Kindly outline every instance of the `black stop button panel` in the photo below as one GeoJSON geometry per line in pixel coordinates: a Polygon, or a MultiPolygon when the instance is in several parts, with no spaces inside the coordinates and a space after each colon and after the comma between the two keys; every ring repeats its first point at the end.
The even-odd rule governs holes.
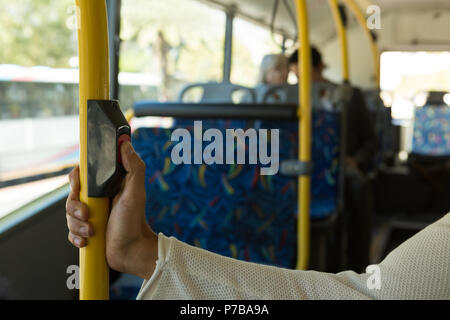
{"type": "Polygon", "coordinates": [[[88,100],[87,109],[87,151],[88,197],[114,197],[120,190],[122,181],[126,173],[121,163],[120,150],[120,145],[125,141],[130,141],[131,129],[123,114],[120,109],[118,101],[112,100],[88,100]]]}

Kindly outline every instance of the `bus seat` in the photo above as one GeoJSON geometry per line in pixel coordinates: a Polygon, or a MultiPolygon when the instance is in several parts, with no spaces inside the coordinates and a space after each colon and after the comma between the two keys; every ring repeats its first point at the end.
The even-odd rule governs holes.
{"type": "Polygon", "coordinates": [[[412,153],[423,156],[446,157],[450,156],[450,107],[443,105],[441,100],[441,106],[427,105],[420,108],[416,108],[415,112],[415,116],[413,136],[413,144],[412,153]]]}
{"type": "Polygon", "coordinates": [[[250,103],[255,102],[255,98],[254,94],[253,89],[243,86],[234,84],[227,82],[209,82],[205,83],[196,83],[185,86],[181,91],[179,95],[179,102],[185,102],[187,99],[189,93],[196,89],[202,90],[200,100],[195,102],[204,103],[238,103],[245,98],[250,103]]]}
{"type": "Polygon", "coordinates": [[[427,106],[439,106],[443,105],[444,101],[444,97],[447,93],[448,92],[432,91],[428,93],[428,95],[426,103],[427,106]]]}
{"type": "MultiPolygon", "coordinates": [[[[256,98],[257,102],[264,103],[289,103],[298,104],[299,90],[298,85],[260,85],[255,88],[256,98]]],[[[324,110],[332,111],[333,107],[331,102],[332,98],[332,94],[336,87],[334,84],[325,82],[313,82],[311,87],[312,103],[313,107],[317,107],[324,110]]]]}
{"type": "Polygon", "coordinates": [[[297,85],[270,85],[262,84],[255,87],[256,101],[262,103],[293,103],[298,104],[298,96],[299,90],[297,85]]]}
{"type": "MultiPolygon", "coordinates": [[[[146,164],[147,217],[154,230],[217,253],[238,259],[290,268],[294,268],[296,253],[297,178],[278,174],[271,176],[261,176],[259,165],[174,165],[170,159],[174,144],[171,140],[171,134],[179,125],[169,129],[157,128],[138,128],[133,135],[133,145],[146,164]]],[[[311,218],[315,220],[325,219],[337,211],[339,170],[340,117],[338,113],[316,110],[313,114],[313,161],[311,218]]],[[[202,123],[204,131],[210,127],[218,129],[225,134],[225,130],[235,128],[280,129],[280,161],[297,158],[298,146],[298,128],[297,121],[285,121],[277,122],[268,120],[246,121],[246,126],[241,126],[243,122],[209,120],[202,123]]],[[[193,133],[193,125],[184,128],[193,133]]]]}
{"type": "Polygon", "coordinates": [[[391,108],[386,108],[383,101],[380,96],[380,91],[376,88],[371,90],[366,90],[363,92],[370,115],[374,121],[374,129],[379,145],[374,162],[375,167],[377,167],[384,163],[386,160],[393,157],[395,150],[395,129],[392,120],[391,108]]]}
{"type": "MultiPolygon", "coordinates": [[[[415,113],[412,150],[405,167],[385,168],[379,172],[376,184],[376,202],[377,211],[389,214],[404,213],[408,215],[442,213],[448,210],[450,203],[449,191],[450,185],[450,175],[448,171],[450,155],[450,107],[443,105],[441,100],[441,106],[436,106],[432,104],[416,108],[415,113]]],[[[412,215],[410,220],[415,220],[412,215]]],[[[433,101],[439,102],[439,98],[433,101]]]]}

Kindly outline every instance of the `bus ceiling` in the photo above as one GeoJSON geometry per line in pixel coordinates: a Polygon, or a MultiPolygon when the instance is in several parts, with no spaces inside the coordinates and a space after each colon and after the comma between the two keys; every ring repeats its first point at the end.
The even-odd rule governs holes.
{"type": "MultiPolygon", "coordinates": [[[[225,11],[229,10],[233,10],[236,16],[262,26],[268,28],[286,38],[296,40],[297,36],[295,5],[294,1],[290,0],[243,0],[239,1],[233,0],[195,0],[225,11]]],[[[330,10],[327,0],[315,0],[313,1],[307,1],[311,27],[310,31],[312,40],[316,43],[321,43],[326,41],[335,36],[336,33],[333,21],[330,17],[330,10]]],[[[365,0],[359,0],[357,1],[365,2],[365,0]]]]}
{"type": "MultiPolygon", "coordinates": [[[[296,39],[296,27],[291,16],[295,11],[294,1],[288,0],[194,0],[225,11],[230,10],[234,10],[235,16],[242,18],[251,22],[271,29],[275,32],[289,39],[296,39]],[[275,21],[272,27],[273,14],[276,9],[275,21]]],[[[330,10],[327,0],[307,0],[309,20],[311,25],[310,32],[312,42],[319,46],[328,42],[336,37],[336,29],[330,14],[330,10]]],[[[424,10],[434,10],[437,12],[441,10],[450,10],[450,1],[444,0],[425,1],[421,0],[354,0],[361,9],[364,14],[369,6],[375,5],[379,7],[383,15],[398,12],[408,6],[408,12],[420,12],[424,10]]],[[[354,19],[349,9],[348,12],[349,18],[349,28],[358,27],[357,23],[354,19]]],[[[345,5],[345,0],[339,2],[345,5]]]]}

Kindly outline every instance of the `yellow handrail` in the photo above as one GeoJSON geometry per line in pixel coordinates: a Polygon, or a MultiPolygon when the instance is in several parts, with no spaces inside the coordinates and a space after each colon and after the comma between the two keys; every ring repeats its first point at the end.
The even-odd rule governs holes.
{"type": "MultiPolygon", "coordinates": [[[[308,18],[306,0],[296,0],[296,6],[298,21],[298,31],[300,44],[299,61],[300,78],[299,91],[300,103],[298,108],[299,126],[299,160],[303,162],[310,162],[311,158],[311,51],[310,47],[308,18]]],[[[310,187],[311,181],[309,176],[300,176],[298,179],[298,225],[297,254],[297,268],[303,270],[308,269],[310,248],[310,187]]]]}
{"type": "Polygon", "coordinates": [[[369,40],[370,45],[373,57],[373,61],[375,73],[377,88],[379,88],[380,84],[380,54],[378,46],[373,38],[372,34],[367,26],[366,19],[360,7],[356,4],[354,0],[342,0],[351,10],[364,32],[369,40]]]}
{"type": "Polygon", "coordinates": [[[126,111],[124,117],[125,115],[126,120],[129,122],[134,118],[135,114],[134,115],[134,110],[132,109],[130,109],[126,111]]]}
{"type": "Polygon", "coordinates": [[[332,12],[337,31],[340,44],[341,56],[341,61],[342,75],[343,81],[350,81],[349,74],[349,63],[348,50],[347,37],[345,27],[343,23],[341,15],[339,11],[338,2],[337,0],[328,0],[330,8],[332,12]]]}
{"type": "Polygon", "coordinates": [[[89,198],[87,190],[87,99],[109,100],[109,67],[106,0],[76,0],[78,28],[78,42],[80,73],[79,83],[80,111],[80,200],[88,206],[90,214],[89,220],[95,229],[95,235],[89,239],[87,247],[80,249],[80,300],[109,299],[109,275],[106,257],[106,228],[109,212],[109,198],[89,198]]]}

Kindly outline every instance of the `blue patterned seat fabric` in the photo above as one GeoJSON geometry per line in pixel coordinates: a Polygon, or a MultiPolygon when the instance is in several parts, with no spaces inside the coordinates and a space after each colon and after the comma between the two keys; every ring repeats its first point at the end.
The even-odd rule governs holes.
{"type": "Polygon", "coordinates": [[[421,108],[417,108],[415,112],[415,117],[413,141],[413,153],[421,155],[434,156],[450,156],[450,107],[445,105],[441,106],[425,106],[421,108]]]}
{"type": "MultiPolygon", "coordinates": [[[[146,213],[148,220],[155,232],[162,232],[168,236],[173,236],[187,243],[224,255],[243,260],[289,268],[294,267],[296,254],[297,178],[280,175],[264,176],[259,174],[259,165],[174,165],[170,159],[171,151],[176,142],[171,142],[171,133],[178,127],[184,127],[193,134],[193,121],[184,119],[176,122],[175,126],[169,129],[157,128],[138,128],[133,135],[133,145],[146,164],[146,186],[147,200],[146,213]]],[[[312,178],[312,196],[311,215],[312,219],[324,218],[336,211],[337,197],[337,184],[339,169],[339,114],[325,111],[313,111],[313,150],[314,172],[312,178]]],[[[202,123],[204,131],[210,128],[217,128],[225,135],[225,129],[241,128],[245,129],[250,127],[265,129],[280,128],[280,161],[297,158],[298,142],[298,126],[296,122],[247,121],[243,120],[206,120],[202,123]]]]}

